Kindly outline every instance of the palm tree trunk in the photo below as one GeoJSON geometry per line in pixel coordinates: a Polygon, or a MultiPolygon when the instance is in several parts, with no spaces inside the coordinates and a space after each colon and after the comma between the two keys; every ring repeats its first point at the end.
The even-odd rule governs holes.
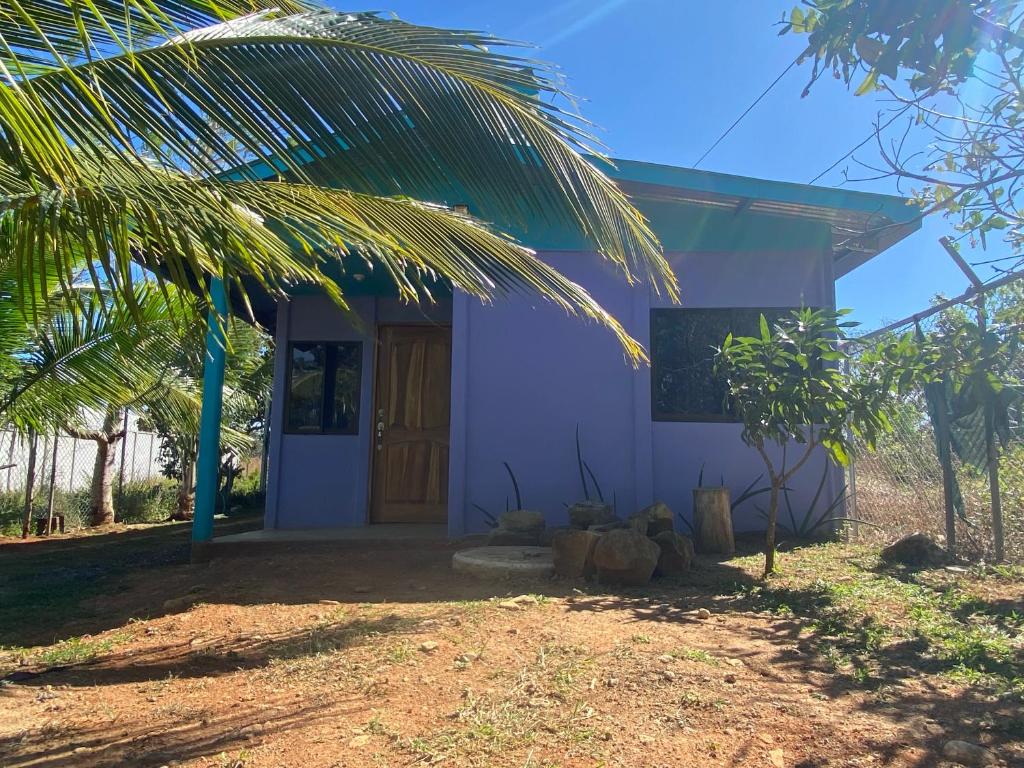
{"type": "Polygon", "coordinates": [[[113,504],[113,470],[117,452],[113,450],[113,442],[105,440],[96,440],[96,455],[90,493],[90,524],[94,526],[100,526],[112,524],[115,520],[115,512],[113,504]]]}
{"type": "Polygon", "coordinates": [[[194,482],[195,466],[194,461],[190,458],[183,457],[181,467],[181,477],[178,490],[176,520],[192,520],[194,513],[194,482]]]}
{"type": "Polygon", "coordinates": [[[115,511],[113,501],[113,473],[116,456],[115,448],[117,441],[124,437],[124,430],[117,430],[123,416],[123,409],[113,408],[105,413],[102,427],[98,431],[82,430],[67,425],[64,430],[76,438],[91,440],[96,443],[96,454],[90,490],[89,519],[92,526],[110,525],[115,522],[115,511]]]}

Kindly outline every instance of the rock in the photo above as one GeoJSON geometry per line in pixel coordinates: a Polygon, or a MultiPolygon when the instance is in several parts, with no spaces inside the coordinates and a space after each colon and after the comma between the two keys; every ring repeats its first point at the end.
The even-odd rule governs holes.
{"type": "Polygon", "coordinates": [[[532,533],[539,533],[546,525],[544,516],[539,512],[527,510],[510,510],[500,515],[498,527],[511,532],[532,533]]]}
{"type": "Polygon", "coordinates": [[[889,564],[899,564],[913,566],[937,566],[944,565],[948,560],[948,555],[931,537],[926,534],[918,532],[903,537],[888,545],[881,550],[880,557],[883,562],[889,564]]]}
{"type": "Polygon", "coordinates": [[[663,502],[658,501],[640,511],[648,517],[648,526],[647,535],[651,537],[656,537],[661,532],[674,530],[674,517],[671,508],[663,502]]]}
{"type": "Polygon", "coordinates": [[[649,519],[646,511],[641,511],[630,516],[627,521],[628,525],[630,529],[647,536],[648,532],[649,519]]]}
{"type": "Polygon", "coordinates": [[[943,757],[954,762],[969,766],[988,766],[996,763],[995,755],[987,749],[972,743],[960,740],[951,740],[944,745],[942,752],[943,757]]]}
{"type": "Polygon", "coordinates": [[[711,612],[706,608],[701,608],[696,611],[696,617],[702,620],[706,620],[711,618],[711,612]]]}
{"type": "Polygon", "coordinates": [[[522,605],[512,600],[506,600],[498,602],[498,607],[507,610],[519,611],[524,609],[522,605]]]}
{"type": "Polygon", "coordinates": [[[194,601],[192,596],[183,596],[165,600],[162,605],[163,611],[170,613],[190,610],[194,601]]]}
{"type": "Polygon", "coordinates": [[[363,746],[369,743],[370,739],[370,735],[366,734],[360,734],[353,737],[349,742],[348,747],[358,747],[363,746]]]}
{"type": "Polygon", "coordinates": [[[593,552],[602,534],[589,530],[567,529],[558,532],[552,539],[552,548],[555,571],[557,575],[569,578],[576,578],[592,576],[595,571],[593,559],[593,552]]]}
{"type": "Polygon", "coordinates": [[[780,749],[773,749],[768,752],[769,761],[774,768],[785,768],[785,757],[784,750],[780,749]]]}
{"type": "Polygon", "coordinates": [[[605,533],[614,530],[632,529],[632,527],[629,522],[616,519],[600,524],[591,525],[587,530],[598,533],[605,533]]]}
{"type": "Polygon", "coordinates": [[[340,605],[340,601],[331,599],[322,599],[318,601],[318,605],[333,606],[340,605]]]}
{"type": "Polygon", "coordinates": [[[600,582],[607,584],[617,584],[633,586],[641,586],[648,583],[657,564],[660,553],[660,547],[644,535],[632,530],[613,530],[603,535],[595,547],[593,558],[600,582]]]}
{"type": "Polygon", "coordinates": [[[546,547],[552,547],[554,538],[562,532],[572,529],[566,526],[556,527],[547,526],[541,531],[539,537],[539,546],[546,547]]]}
{"type": "Polygon", "coordinates": [[[568,510],[569,518],[571,527],[585,530],[595,525],[600,525],[615,520],[615,516],[611,506],[602,502],[584,501],[571,505],[568,510]]]}
{"type": "Polygon", "coordinates": [[[530,531],[512,531],[499,526],[490,532],[487,539],[487,546],[538,546],[540,542],[541,529],[530,531]]]}
{"type": "Polygon", "coordinates": [[[432,653],[438,649],[439,645],[436,641],[423,641],[419,646],[419,651],[427,653],[432,653]]]}
{"type": "Polygon", "coordinates": [[[694,545],[691,539],[671,530],[662,530],[653,537],[653,541],[657,544],[660,550],[656,571],[660,576],[676,576],[687,572],[691,567],[694,556],[694,545]]]}
{"type": "Polygon", "coordinates": [[[511,599],[511,602],[515,603],[521,606],[537,605],[539,601],[535,596],[528,594],[523,594],[511,599]]]}

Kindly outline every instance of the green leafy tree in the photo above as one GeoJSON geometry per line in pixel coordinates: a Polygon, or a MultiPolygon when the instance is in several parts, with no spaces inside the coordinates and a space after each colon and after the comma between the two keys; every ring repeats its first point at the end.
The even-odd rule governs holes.
{"type": "MultiPolygon", "coordinates": [[[[908,182],[924,213],[942,212],[974,243],[986,246],[989,233],[999,232],[1011,248],[1012,265],[1017,265],[1024,250],[1024,165],[1021,161],[1024,136],[1024,5],[1020,0],[808,0],[785,17],[782,32],[808,36],[803,58],[814,63],[806,93],[827,72],[855,87],[858,95],[880,92],[894,100],[892,114],[875,124],[879,162],[863,162],[867,169],[908,182]]],[[[852,236],[878,235],[876,231],[852,236]]]]}
{"type": "MultiPolygon", "coordinates": [[[[0,419],[29,436],[60,430],[77,438],[95,442],[96,455],[90,490],[89,518],[92,525],[105,525],[114,521],[113,480],[117,443],[124,437],[123,418],[127,408],[146,409],[163,414],[163,418],[179,430],[196,431],[200,406],[198,383],[173,367],[167,356],[197,324],[190,312],[190,305],[174,298],[173,292],[162,293],[142,283],[134,289],[132,307],[119,300],[118,295],[83,289],[71,295],[55,289],[49,296],[39,298],[36,323],[31,323],[11,301],[0,305],[0,324],[5,330],[0,358],[0,419]],[[93,414],[101,414],[101,426],[87,424],[93,414]],[[178,316],[170,309],[177,303],[178,316]]],[[[10,259],[0,264],[0,283],[4,275],[2,264],[14,270],[10,259]]]]}
{"type": "Polygon", "coordinates": [[[838,465],[846,465],[853,450],[852,436],[859,436],[870,446],[890,425],[886,414],[894,387],[899,383],[897,370],[888,364],[896,351],[909,354],[908,342],[898,342],[880,351],[875,359],[862,360],[854,377],[843,370],[850,356],[845,347],[846,330],[854,324],[840,321],[845,313],[826,309],[815,310],[804,308],[772,325],[761,315],[759,336],[726,338],[716,358],[716,370],[726,381],[729,404],[743,424],[742,440],[757,450],[765,464],[770,484],[765,545],[765,578],[775,570],[776,534],[780,494],[794,476],[819,449],[838,465]],[[791,446],[798,446],[798,454],[792,464],[772,453],[770,444],[780,447],[782,457],[789,455],[791,446]]]}
{"type": "MultiPolygon", "coordinates": [[[[223,485],[222,496],[226,501],[243,458],[249,458],[259,446],[265,426],[266,407],[271,393],[273,370],[272,339],[260,329],[239,321],[232,321],[228,328],[223,410],[220,472],[223,485]]],[[[194,512],[195,474],[198,453],[198,434],[195,429],[183,428],[182,424],[158,409],[147,408],[143,424],[159,433],[161,441],[160,457],[165,475],[178,481],[178,491],[175,519],[190,520],[194,512]]],[[[197,382],[201,380],[205,341],[202,335],[193,333],[183,337],[173,356],[175,368],[184,376],[197,382]]]]}
{"type": "Polygon", "coordinates": [[[12,251],[26,284],[48,271],[66,288],[74,265],[84,258],[97,290],[109,284],[132,307],[133,263],[141,263],[160,279],[206,295],[209,278],[223,278],[232,290],[235,311],[244,314],[249,285],[282,297],[296,282],[317,286],[342,307],[348,307],[333,276],[367,265],[385,273],[405,300],[428,299],[435,278],[485,301],[512,291],[530,292],[611,329],[634,361],[644,356],[641,346],[585,291],[510,238],[454,208],[461,202],[485,216],[516,222],[537,215],[573,223],[630,282],[643,278],[675,299],[678,285],[650,228],[613,182],[582,154],[592,151],[592,139],[551,69],[510,52],[505,42],[486,34],[424,27],[370,13],[342,13],[300,0],[135,0],[80,3],[22,0],[0,14],[0,216],[11,228],[12,251]]]}

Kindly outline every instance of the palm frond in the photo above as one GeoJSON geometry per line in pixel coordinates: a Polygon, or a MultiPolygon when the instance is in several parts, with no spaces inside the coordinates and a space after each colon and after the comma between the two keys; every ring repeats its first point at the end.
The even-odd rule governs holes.
{"type": "MultiPolygon", "coordinates": [[[[546,216],[550,221],[574,222],[605,256],[621,267],[629,281],[644,276],[658,289],[677,297],[677,283],[646,223],[615,185],[579,153],[593,149],[583,124],[548,98],[563,94],[557,79],[539,64],[501,51],[504,42],[484,34],[428,28],[372,15],[319,11],[289,16],[268,12],[197,30],[163,44],[30,78],[33,105],[49,117],[57,134],[102,165],[107,153],[156,157],[159,162],[206,178],[233,172],[237,178],[253,178],[255,160],[274,173],[302,181],[341,180],[352,191],[381,195],[404,195],[439,202],[468,202],[482,217],[520,223],[546,216]]],[[[17,122],[10,135],[27,150],[24,161],[36,176],[52,173],[51,153],[33,150],[35,123],[17,122]]]]}
{"type": "Polygon", "coordinates": [[[316,4],[285,0],[270,2],[255,0],[92,0],[88,2],[70,2],[66,0],[11,0],[0,9],[0,26],[3,30],[3,43],[0,47],[0,64],[10,70],[26,64],[35,72],[44,71],[102,53],[111,48],[130,53],[139,42],[182,34],[198,27],[203,27],[255,12],[276,8],[292,13],[312,9],[316,4]]]}
{"type": "Polygon", "coordinates": [[[136,291],[135,308],[130,312],[124,304],[107,305],[105,297],[90,295],[77,302],[62,300],[62,304],[18,357],[22,372],[11,388],[0,397],[0,417],[18,429],[32,428],[41,432],[76,422],[85,409],[104,409],[112,405],[119,407],[137,404],[151,393],[163,391],[174,374],[167,362],[167,351],[174,348],[180,336],[180,320],[171,317],[165,297],[158,292],[142,285],[136,291]]]}
{"type": "Polygon", "coordinates": [[[166,269],[176,284],[195,284],[194,276],[219,270],[237,285],[243,275],[256,275],[266,290],[280,294],[298,282],[319,285],[344,306],[343,298],[323,266],[336,261],[344,271],[354,259],[368,269],[384,269],[402,297],[415,301],[431,299],[427,284],[437,277],[486,302],[495,295],[515,292],[544,297],[571,314],[587,318],[610,328],[634,362],[645,358],[642,346],[586,291],[509,238],[470,217],[435,205],[287,182],[204,182],[168,172],[154,175],[136,188],[127,177],[108,187],[77,187],[71,190],[0,197],[0,216],[11,221],[9,246],[14,253],[33,254],[29,262],[44,265],[77,260],[83,252],[96,259],[113,258],[106,266],[115,284],[132,289],[132,261],[141,262],[155,271],[166,269]],[[52,228],[37,227],[39,220],[51,222],[52,228]],[[110,231],[119,235],[105,242],[110,231]]]}

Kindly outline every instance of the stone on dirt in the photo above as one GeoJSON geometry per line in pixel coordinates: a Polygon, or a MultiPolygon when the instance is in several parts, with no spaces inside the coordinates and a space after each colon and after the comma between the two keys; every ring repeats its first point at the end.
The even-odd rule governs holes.
{"type": "Polygon", "coordinates": [[[194,601],[194,597],[186,595],[181,597],[171,598],[163,602],[162,607],[164,611],[169,613],[176,612],[186,611],[192,608],[194,601]]]}
{"type": "Polygon", "coordinates": [[[524,546],[539,546],[541,530],[529,531],[512,531],[499,526],[490,532],[487,539],[487,545],[495,547],[524,546]]]}
{"type": "Polygon", "coordinates": [[[426,653],[430,653],[436,651],[439,647],[437,641],[423,641],[419,646],[419,650],[426,653]]]}
{"type": "Polygon", "coordinates": [[[899,564],[913,566],[937,566],[945,564],[948,560],[948,555],[931,537],[926,534],[918,532],[902,537],[883,548],[880,554],[881,560],[888,564],[899,564]]]}
{"type": "Polygon", "coordinates": [[[630,522],[617,519],[614,519],[608,522],[589,526],[588,530],[598,533],[605,533],[613,530],[632,529],[630,522]]]}
{"type": "Polygon", "coordinates": [[[653,540],[658,546],[660,550],[656,573],[663,576],[676,576],[686,573],[691,567],[694,557],[694,545],[692,539],[670,530],[664,530],[654,535],[653,540]]]}
{"type": "Polygon", "coordinates": [[[533,533],[539,533],[545,526],[545,517],[539,512],[519,509],[507,511],[499,516],[499,528],[512,532],[533,533]]]}
{"type": "Polygon", "coordinates": [[[602,502],[584,501],[571,505],[568,510],[569,518],[571,527],[581,529],[587,529],[595,525],[599,525],[615,521],[615,516],[611,506],[602,502]]]}
{"type": "Polygon", "coordinates": [[[645,516],[647,520],[647,535],[653,538],[663,531],[674,531],[674,520],[671,508],[665,503],[658,501],[640,511],[635,517],[645,516]]]}
{"type": "Polygon", "coordinates": [[[593,559],[593,552],[602,534],[590,530],[567,529],[556,533],[552,540],[552,549],[555,571],[557,575],[568,578],[590,577],[595,571],[593,559]]]}
{"type": "Polygon", "coordinates": [[[612,530],[601,537],[595,548],[593,558],[599,579],[602,583],[632,586],[642,586],[648,583],[657,564],[660,553],[660,547],[644,535],[632,530],[612,530]]]}
{"type": "Polygon", "coordinates": [[[988,766],[996,763],[995,755],[984,747],[968,742],[960,740],[951,740],[944,745],[942,754],[945,759],[967,766],[988,766]]]}

